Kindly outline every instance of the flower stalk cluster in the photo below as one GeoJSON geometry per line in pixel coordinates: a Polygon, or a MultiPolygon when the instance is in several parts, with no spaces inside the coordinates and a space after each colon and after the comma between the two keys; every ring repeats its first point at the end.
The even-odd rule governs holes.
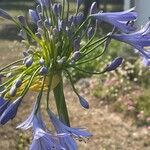
{"type": "Polygon", "coordinates": [[[123,62],[123,58],[117,57],[100,72],[92,72],[82,69],[82,65],[86,63],[95,61],[105,53],[112,39],[115,39],[129,44],[137,48],[140,55],[149,63],[150,57],[150,53],[145,48],[146,46],[150,46],[149,35],[149,22],[142,30],[132,33],[135,29],[134,22],[137,18],[137,14],[134,10],[134,8],[123,12],[108,13],[98,12],[95,1],[92,5],[89,14],[85,20],[82,12],[79,11],[83,1],[81,0],[77,0],[76,11],[74,15],[70,15],[70,4],[69,0],[62,0],[61,3],[55,3],[54,0],[38,0],[38,4],[35,10],[29,9],[29,15],[35,27],[34,32],[23,15],[16,18],[11,16],[6,12],[0,8],[0,17],[13,21],[20,30],[19,34],[22,38],[24,43],[26,44],[27,50],[23,52],[23,58],[12,63],[0,69],[0,78],[3,82],[0,86],[1,91],[0,96],[0,124],[3,125],[15,117],[19,106],[28,91],[33,91],[38,93],[31,115],[21,124],[17,127],[26,130],[32,127],[33,129],[34,137],[33,142],[30,148],[32,150],[37,149],[46,150],[50,149],[65,150],[76,150],[77,148],[76,139],[83,140],[90,138],[93,135],[84,129],[70,127],[70,122],[65,99],[63,85],[63,77],[65,74],[70,81],[73,90],[77,96],[82,107],[88,110],[89,106],[89,102],[79,94],[74,85],[70,71],[71,67],[72,69],[91,74],[100,74],[117,69],[123,62]],[[56,135],[50,133],[42,119],[40,108],[42,101],[43,103],[42,94],[46,94],[45,107],[50,119],[56,130],[56,135]],[[98,25],[103,21],[112,25],[112,32],[96,40],[96,36],[98,25]],[[58,117],[51,111],[49,98],[51,92],[53,92],[57,108],[58,117]],[[94,51],[96,55],[92,56],[94,51]]]}

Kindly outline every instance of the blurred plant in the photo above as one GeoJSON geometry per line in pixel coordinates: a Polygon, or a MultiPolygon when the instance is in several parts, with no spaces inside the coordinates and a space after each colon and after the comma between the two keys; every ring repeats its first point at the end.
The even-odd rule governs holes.
{"type": "Polygon", "coordinates": [[[117,57],[111,61],[108,65],[104,64],[105,68],[91,71],[82,69],[82,65],[96,61],[105,53],[110,43],[112,38],[124,42],[128,43],[138,49],[138,52],[145,61],[149,62],[150,57],[148,52],[145,49],[146,46],[150,46],[149,39],[149,23],[140,31],[133,33],[129,33],[135,31],[134,22],[137,17],[137,13],[134,12],[134,8],[126,11],[121,12],[107,13],[97,12],[97,7],[95,1],[91,6],[89,15],[84,21],[83,17],[83,13],[79,12],[79,9],[83,1],[81,0],[77,0],[76,10],[75,14],[70,16],[69,12],[70,6],[69,0],[62,0],[61,3],[56,3],[52,0],[38,0],[38,4],[35,10],[29,10],[29,14],[33,23],[36,25],[36,32],[34,33],[23,15],[16,18],[11,16],[6,12],[0,8],[0,16],[14,22],[20,30],[20,36],[24,39],[23,42],[26,46],[27,50],[23,52],[24,58],[11,63],[0,69],[0,74],[3,81],[0,87],[4,88],[1,92],[0,101],[0,124],[3,125],[15,117],[18,109],[28,91],[33,91],[38,93],[31,113],[25,121],[17,127],[23,130],[26,130],[32,127],[33,131],[33,140],[29,150],[41,149],[42,150],[54,149],[59,150],[77,150],[77,144],[75,140],[84,141],[92,136],[92,134],[82,128],[74,128],[70,127],[70,124],[68,112],[64,95],[63,80],[65,74],[70,81],[70,83],[74,92],[79,98],[79,102],[83,108],[88,109],[89,107],[88,101],[80,95],[74,85],[70,71],[72,69],[89,74],[101,74],[115,70],[123,63],[123,57],[117,57]],[[56,131],[56,135],[48,130],[42,118],[41,107],[43,93],[46,93],[46,105],[45,109],[56,131]],[[98,39],[94,39],[97,31],[97,21],[101,22],[103,21],[112,25],[112,32],[109,33],[98,39]],[[53,92],[59,118],[51,110],[49,98],[51,90],[53,92]]]}
{"type": "MultiPolygon", "coordinates": [[[[109,74],[105,74],[100,77],[102,78],[95,80],[100,82],[94,83],[93,95],[99,98],[105,102],[112,105],[113,109],[120,112],[125,112],[134,118],[137,123],[137,124],[146,125],[150,125],[149,118],[150,114],[149,107],[150,109],[149,96],[150,98],[149,90],[145,89],[149,87],[150,80],[149,78],[150,74],[149,70],[143,67],[143,65],[140,60],[135,60],[135,58],[132,59],[134,60],[129,60],[124,62],[121,68],[118,68],[117,71],[111,72],[109,74]],[[103,87],[99,86],[103,84],[103,87]]],[[[109,57],[104,60],[110,61],[109,57]]]]}

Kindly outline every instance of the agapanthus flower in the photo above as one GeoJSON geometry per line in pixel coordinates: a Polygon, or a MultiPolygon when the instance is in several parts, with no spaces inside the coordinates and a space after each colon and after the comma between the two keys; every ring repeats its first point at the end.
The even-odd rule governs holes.
{"type": "Polygon", "coordinates": [[[17,111],[21,101],[22,101],[22,98],[18,97],[20,98],[18,98],[7,107],[0,117],[0,124],[4,125],[5,124],[11,119],[13,119],[16,115],[17,111]]]}
{"type": "Polygon", "coordinates": [[[10,104],[10,101],[7,100],[7,101],[2,98],[0,98],[0,117],[7,108],[10,104]]]}
{"type": "Polygon", "coordinates": [[[0,99],[0,108],[5,102],[5,101],[1,96],[0,99]]]}
{"type": "Polygon", "coordinates": [[[109,12],[104,13],[106,12],[101,12],[94,14],[93,14],[90,16],[98,20],[99,21],[103,21],[108,23],[114,26],[120,30],[126,33],[130,33],[128,32],[136,30],[134,29],[136,28],[132,25],[132,21],[135,21],[137,17],[137,13],[132,11],[134,11],[134,8],[132,8],[132,9],[120,12],[111,12],[107,13],[109,12]]]}
{"type": "Polygon", "coordinates": [[[46,130],[44,122],[42,120],[40,112],[36,113],[33,119],[33,124],[34,138],[32,143],[30,147],[30,150],[38,150],[36,149],[41,150],[63,150],[63,147],[59,144],[59,140],[58,137],[46,132],[45,130],[46,130]]]}
{"type": "Polygon", "coordinates": [[[149,24],[142,30],[138,32],[126,35],[121,35],[115,34],[116,28],[127,33],[134,30],[133,23],[138,14],[131,9],[127,11],[112,13],[97,13],[96,7],[96,3],[92,4],[89,14],[84,21],[84,15],[79,9],[83,1],[84,0],[77,0],[77,5],[75,15],[70,15],[70,4],[69,0],[62,0],[61,4],[50,0],[38,0],[39,3],[35,10],[29,10],[29,14],[35,27],[33,31],[30,25],[22,15],[17,18],[11,17],[8,13],[1,9],[0,10],[0,17],[13,21],[20,30],[20,36],[24,39],[23,42],[26,48],[23,52],[23,58],[7,65],[0,69],[0,73],[4,78],[0,87],[0,124],[4,124],[15,117],[19,106],[22,100],[29,91],[37,92],[38,94],[32,113],[29,116],[24,122],[17,127],[26,130],[32,127],[33,128],[34,138],[30,148],[30,150],[43,150],[54,149],[59,150],[63,149],[68,150],[78,150],[76,140],[85,140],[91,137],[92,134],[81,128],[74,128],[70,127],[70,122],[64,94],[64,90],[63,85],[64,75],[66,75],[69,79],[74,91],[78,97],[82,107],[88,109],[89,105],[87,100],[80,96],[74,86],[71,71],[79,71],[92,74],[101,74],[107,71],[115,70],[122,62],[122,58],[116,58],[111,64],[107,66],[103,72],[90,72],[82,68],[83,64],[96,62],[106,51],[110,43],[112,38],[128,43],[138,49],[141,55],[143,55],[146,60],[149,60],[149,52],[144,48],[149,46],[149,24]],[[46,106],[45,110],[48,111],[49,117],[55,128],[57,134],[50,133],[43,121],[41,117],[40,106],[41,106],[43,93],[46,93],[46,106]],[[113,25],[114,27],[112,32],[100,38],[95,38],[97,31],[97,20],[104,21],[113,25]],[[53,91],[59,119],[54,114],[50,109],[50,101],[49,99],[51,90],[53,91]],[[96,21],[92,22],[94,17],[96,21]]]}
{"type": "Polygon", "coordinates": [[[29,16],[31,17],[32,21],[32,22],[36,24],[38,22],[39,18],[39,16],[37,12],[31,9],[29,9],[29,16]]]}
{"type": "Polygon", "coordinates": [[[70,136],[65,137],[62,137],[60,138],[62,146],[65,146],[66,149],[70,149],[75,150],[77,149],[77,146],[75,141],[74,139],[83,140],[86,139],[90,138],[93,135],[84,129],[78,128],[74,128],[67,126],[60,121],[54,114],[54,113],[49,110],[48,113],[51,120],[58,134],[64,133],[70,136]],[[73,139],[71,138],[75,138],[73,139]]]}
{"type": "Polygon", "coordinates": [[[123,62],[123,58],[122,57],[118,57],[116,58],[108,65],[107,66],[104,70],[104,72],[108,71],[112,71],[117,69],[122,63],[123,62]]]}
{"type": "Polygon", "coordinates": [[[0,17],[10,20],[14,20],[13,19],[7,12],[2,9],[0,9],[0,17]]]}
{"type": "Polygon", "coordinates": [[[124,42],[131,45],[132,46],[136,49],[137,49],[138,53],[146,60],[144,61],[149,61],[150,59],[150,51],[147,49],[145,48],[149,48],[150,44],[150,22],[148,22],[142,29],[136,32],[128,34],[115,34],[111,36],[114,39],[118,40],[122,42],[124,42]]]}

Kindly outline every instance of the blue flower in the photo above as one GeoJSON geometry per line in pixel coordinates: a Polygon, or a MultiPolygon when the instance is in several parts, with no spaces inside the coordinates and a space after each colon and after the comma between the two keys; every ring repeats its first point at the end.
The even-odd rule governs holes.
{"type": "Polygon", "coordinates": [[[49,7],[51,2],[51,0],[38,0],[38,1],[42,7],[44,6],[49,7]]]}
{"type": "Polygon", "coordinates": [[[150,51],[146,50],[146,46],[148,48],[150,45],[150,22],[148,22],[142,29],[136,32],[129,34],[117,34],[111,35],[112,38],[120,41],[129,44],[138,50],[139,54],[145,59],[145,61],[149,62],[150,60],[150,51]]]}
{"type": "Polygon", "coordinates": [[[38,19],[39,21],[39,16],[37,12],[31,9],[29,9],[29,15],[31,18],[33,23],[37,24],[38,19]]]}
{"type": "Polygon", "coordinates": [[[92,14],[91,17],[93,17],[98,20],[101,21],[103,21],[109,23],[114,26],[118,28],[120,30],[126,33],[130,33],[128,32],[136,30],[135,29],[135,27],[133,27],[132,23],[129,23],[133,21],[137,18],[137,13],[132,11],[135,9],[133,7],[132,9],[121,12],[116,12],[104,13],[100,12],[95,14],[92,14]]]}
{"type": "Polygon", "coordinates": [[[3,19],[13,20],[13,19],[7,12],[2,9],[0,9],[0,17],[5,18],[3,19]]]}
{"type": "Polygon", "coordinates": [[[122,57],[118,57],[114,59],[111,63],[111,64],[108,65],[104,70],[104,72],[108,71],[112,71],[116,69],[122,64],[123,60],[123,58],[122,57]]]}
{"type": "Polygon", "coordinates": [[[0,107],[6,102],[1,96],[0,98],[0,107]]]}
{"type": "Polygon", "coordinates": [[[34,117],[33,122],[34,138],[32,143],[30,147],[30,150],[63,150],[64,148],[59,144],[59,140],[57,136],[53,136],[53,135],[48,133],[45,131],[46,129],[41,117],[40,112],[38,112],[34,117]]]}
{"type": "Polygon", "coordinates": [[[2,98],[0,98],[0,117],[7,108],[10,104],[10,101],[7,100],[7,101],[2,98]]]}
{"type": "Polygon", "coordinates": [[[26,130],[32,127],[33,125],[33,121],[35,110],[34,108],[33,110],[26,120],[15,128],[19,129],[17,128],[19,128],[23,130],[26,130]]]}
{"type": "Polygon", "coordinates": [[[54,115],[54,113],[49,110],[48,113],[51,120],[58,134],[61,134],[63,133],[69,136],[60,137],[60,139],[59,137],[62,146],[67,149],[73,150],[77,150],[77,145],[75,140],[73,139],[85,140],[83,139],[89,138],[93,135],[92,134],[88,132],[84,129],[78,128],[72,128],[65,125],[54,115]]]}
{"type": "Polygon", "coordinates": [[[6,102],[6,106],[5,109],[2,114],[0,118],[0,124],[4,125],[5,124],[11,119],[13,119],[16,115],[18,108],[22,99],[23,98],[18,97],[20,98],[17,98],[14,102],[9,105],[8,106],[9,102],[6,102]]]}

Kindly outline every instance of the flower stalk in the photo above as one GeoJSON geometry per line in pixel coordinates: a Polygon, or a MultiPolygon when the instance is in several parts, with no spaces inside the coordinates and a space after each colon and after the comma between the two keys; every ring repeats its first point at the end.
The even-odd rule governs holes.
{"type": "Polygon", "coordinates": [[[59,117],[59,118],[62,122],[68,126],[70,126],[70,123],[68,113],[65,99],[63,87],[62,73],[60,73],[60,80],[59,84],[55,87],[53,91],[55,99],[56,104],[59,117]]]}

